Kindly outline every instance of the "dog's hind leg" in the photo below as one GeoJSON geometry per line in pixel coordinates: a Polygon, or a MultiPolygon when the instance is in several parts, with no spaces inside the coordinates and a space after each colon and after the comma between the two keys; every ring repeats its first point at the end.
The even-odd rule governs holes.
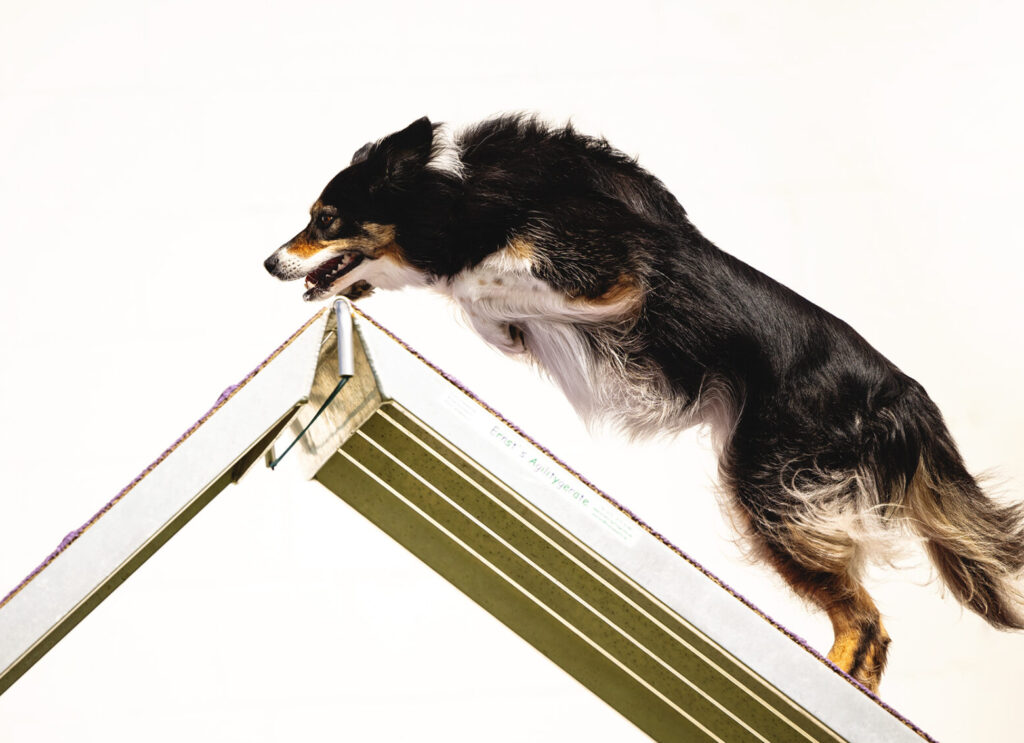
{"type": "MultiPolygon", "coordinates": [[[[733,467],[723,467],[723,480],[733,499],[755,555],[774,567],[797,594],[825,611],[832,622],[835,639],[828,656],[831,661],[871,690],[876,692],[885,666],[890,638],[882,623],[879,611],[858,578],[862,559],[857,541],[841,527],[842,519],[828,520],[828,513],[843,514],[845,504],[852,509],[856,484],[853,478],[832,477],[814,478],[817,488],[805,480],[799,489],[792,487],[795,477],[780,476],[777,470],[761,466],[741,472],[733,467]]],[[[794,470],[805,474],[810,468],[794,470]]]]}
{"type": "Polygon", "coordinates": [[[881,620],[880,614],[874,602],[861,583],[838,563],[832,570],[810,569],[800,562],[800,557],[782,553],[771,547],[770,562],[797,594],[819,606],[826,611],[833,625],[834,641],[827,657],[840,668],[876,693],[885,667],[890,638],[881,620]]]}

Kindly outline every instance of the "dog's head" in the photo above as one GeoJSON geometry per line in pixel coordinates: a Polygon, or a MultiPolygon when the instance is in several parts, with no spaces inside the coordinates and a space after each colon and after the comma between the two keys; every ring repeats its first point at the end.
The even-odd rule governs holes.
{"type": "Polygon", "coordinates": [[[409,264],[398,242],[398,225],[409,198],[414,198],[414,185],[431,159],[434,125],[425,116],[402,130],[361,148],[355,153],[350,164],[329,182],[311,209],[309,223],[301,232],[274,252],[263,264],[273,276],[285,281],[305,278],[304,300],[313,301],[340,294],[353,299],[365,296],[376,287],[390,289],[427,282],[427,273],[409,264]]]}

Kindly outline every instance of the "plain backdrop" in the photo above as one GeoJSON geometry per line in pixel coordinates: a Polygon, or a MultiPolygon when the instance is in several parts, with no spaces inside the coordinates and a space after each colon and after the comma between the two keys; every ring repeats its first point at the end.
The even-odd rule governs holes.
{"type": "MultiPolygon", "coordinates": [[[[663,179],[711,240],[848,321],[905,371],[919,379],[940,404],[972,470],[993,470],[1009,494],[1024,497],[1022,308],[1024,57],[1018,36],[1024,14],[1013,2],[551,2],[315,3],[1,0],[0,37],[0,594],[13,585],[312,313],[297,285],[274,282],[261,260],[304,225],[309,204],[356,148],[421,116],[462,125],[496,112],[525,109],[606,137],[663,179]]],[[[222,495],[0,699],[0,741],[319,741],[628,741],[644,737],[617,714],[317,485],[261,469],[222,495]]],[[[792,597],[771,572],[745,562],[714,500],[714,460],[701,435],[628,445],[612,432],[588,433],[547,380],[482,345],[444,302],[424,292],[374,295],[362,307],[823,653],[832,641],[827,620],[792,597]]],[[[895,642],[881,696],[942,741],[1018,741],[1024,635],[998,633],[942,595],[918,551],[910,550],[901,570],[877,569],[871,585],[895,642]]]]}

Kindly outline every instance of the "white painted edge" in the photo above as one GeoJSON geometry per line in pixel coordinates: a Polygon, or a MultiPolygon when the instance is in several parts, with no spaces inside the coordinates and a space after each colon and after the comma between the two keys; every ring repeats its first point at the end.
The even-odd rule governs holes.
{"type": "Polygon", "coordinates": [[[595,506],[600,497],[591,488],[373,324],[356,315],[356,326],[385,398],[396,401],[599,554],[804,709],[849,741],[901,741],[921,743],[922,738],[904,723],[697,569],[607,501],[595,506]],[[580,493],[593,493],[591,504],[581,504],[580,493]],[[532,460],[540,462],[541,475],[532,460]]]}
{"type": "Polygon", "coordinates": [[[0,610],[0,670],[7,669],[51,631],[71,611],[101,585],[193,499],[215,481],[268,430],[309,393],[325,323],[321,318],[308,326],[181,443],[174,450],[21,589],[0,610]]]}

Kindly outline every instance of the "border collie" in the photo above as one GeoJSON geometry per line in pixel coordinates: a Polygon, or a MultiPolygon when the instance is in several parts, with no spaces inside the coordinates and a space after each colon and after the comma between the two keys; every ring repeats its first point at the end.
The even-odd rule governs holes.
{"type": "Polygon", "coordinates": [[[866,560],[887,558],[878,537],[908,531],[920,536],[943,581],[960,601],[1000,629],[1024,629],[1018,579],[1024,566],[1024,505],[998,505],[969,474],[935,404],[920,384],[900,371],[844,322],[713,245],[691,224],[684,209],[660,181],[605,141],[519,115],[494,118],[455,133],[424,118],[357,151],[350,164],[329,182],[312,208],[309,224],[265,261],[266,270],[283,281],[305,278],[305,299],[312,301],[340,294],[356,300],[374,290],[425,285],[452,297],[484,340],[508,354],[532,359],[553,378],[585,420],[608,420],[635,436],[676,432],[701,422],[710,426],[719,456],[720,480],[738,524],[756,556],[774,566],[796,593],[828,612],[836,636],[828,658],[873,691],[878,689],[890,639],[861,580],[866,560]]]}

